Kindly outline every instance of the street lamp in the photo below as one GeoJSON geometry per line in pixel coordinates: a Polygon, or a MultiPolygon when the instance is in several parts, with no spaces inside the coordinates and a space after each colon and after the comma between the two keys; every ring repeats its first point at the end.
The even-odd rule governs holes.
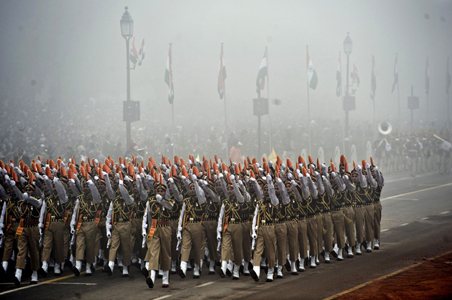
{"type": "Polygon", "coordinates": [[[352,52],[353,43],[349,35],[349,33],[347,33],[347,37],[345,39],[343,43],[344,48],[344,52],[347,56],[347,62],[346,83],[346,91],[345,96],[343,100],[343,107],[345,111],[345,133],[348,137],[349,125],[349,111],[353,109],[354,109],[354,98],[350,97],[349,96],[349,56],[352,52]]]}
{"type": "MultiPolygon", "coordinates": [[[[127,102],[131,101],[130,96],[130,73],[129,50],[129,41],[133,34],[133,20],[131,16],[128,11],[127,5],[120,21],[121,34],[125,38],[126,42],[126,51],[127,73],[127,102]]],[[[131,143],[131,121],[126,119],[126,151],[131,143]]]]}

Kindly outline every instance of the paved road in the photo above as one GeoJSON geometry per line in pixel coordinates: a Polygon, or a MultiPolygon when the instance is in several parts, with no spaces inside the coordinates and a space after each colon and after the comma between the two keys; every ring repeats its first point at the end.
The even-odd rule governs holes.
{"type": "Polygon", "coordinates": [[[426,174],[413,178],[404,174],[386,175],[386,184],[382,194],[383,204],[381,249],[339,262],[334,260],[330,265],[322,263],[315,269],[308,269],[296,277],[286,273],[284,277],[269,284],[262,280],[265,276],[261,274],[261,282],[256,283],[249,277],[242,276],[239,281],[233,281],[229,278],[222,279],[217,275],[208,275],[205,268],[200,279],[192,279],[189,273],[186,279],[182,280],[178,275],[172,275],[169,289],[161,288],[159,278],[153,290],[148,288],[137,268],[132,267],[130,278],[121,278],[118,270],[110,277],[98,271],[91,277],[82,276],[75,278],[67,268],[61,278],[48,276],[37,285],[28,285],[25,277],[22,287],[17,288],[11,283],[0,283],[0,299],[91,299],[264,299],[324,299],[368,281],[396,271],[426,258],[434,256],[452,249],[452,175],[426,174]]]}

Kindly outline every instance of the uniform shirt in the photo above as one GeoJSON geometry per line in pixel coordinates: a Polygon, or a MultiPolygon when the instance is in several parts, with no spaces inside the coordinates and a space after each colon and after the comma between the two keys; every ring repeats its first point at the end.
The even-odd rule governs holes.
{"type": "Polygon", "coordinates": [[[215,203],[210,195],[206,194],[206,201],[204,210],[205,210],[204,216],[204,220],[216,220],[218,219],[218,215],[220,211],[221,207],[221,202],[215,203]]]}
{"type": "Polygon", "coordinates": [[[258,200],[257,204],[259,205],[258,212],[258,220],[259,224],[269,224],[269,225],[273,224],[273,219],[275,206],[271,203],[271,201],[269,197],[264,197],[263,199],[259,200],[258,200]]]}
{"type": "Polygon", "coordinates": [[[205,204],[200,204],[196,196],[194,197],[188,197],[183,200],[185,204],[185,216],[187,221],[198,222],[202,221],[202,220],[204,213],[204,208],[205,204]]]}
{"type": "Polygon", "coordinates": [[[50,195],[45,198],[46,206],[46,214],[50,213],[51,215],[51,221],[63,219],[65,210],[66,210],[66,205],[62,203],[60,203],[60,199],[59,196],[54,194],[55,195],[50,195]]]}
{"type": "MultiPolygon", "coordinates": [[[[167,221],[169,220],[172,214],[171,213],[172,210],[170,210],[166,208],[159,203],[157,201],[155,197],[149,199],[149,207],[151,214],[153,220],[157,220],[158,224],[160,222],[167,221]]],[[[173,200],[164,200],[166,201],[172,204],[173,204],[173,200]]],[[[173,208],[174,210],[174,205],[173,208]]]]}
{"type": "Polygon", "coordinates": [[[301,203],[296,200],[295,194],[296,193],[293,192],[289,193],[289,197],[290,201],[288,205],[285,206],[285,212],[286,220],[293,220],[298,221],[299,217],[304,217],[304,213],[301,213],[302,209],[301,207],[301,203]]]}
{"type": "Polygon", "coordinates": [[[95,204],[92,196],[91,193],[85,194],[83,193],[77,197],[77,200],[79,200],[79,204],[78,215],[83,214],[83,219],[89,221],[94,221],[97,210],[97,206],[99,206],[95,204]],[[86,217],[87,219],[84,218],[86,217]]]}

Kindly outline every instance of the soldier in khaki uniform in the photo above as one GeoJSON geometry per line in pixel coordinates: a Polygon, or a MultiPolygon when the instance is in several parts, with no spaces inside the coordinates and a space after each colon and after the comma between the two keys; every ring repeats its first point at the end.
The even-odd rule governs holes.
{"type": "Polygon", "coordinates": [[[188,197],[184,199],[181,214],[179,220],[177,238],[182,248],[180,268],[178,272],[182,279],[186,277],[187,265],[191,252],[193,251],[194,264],[193,275],[194,278],[200,278],[200,270],[199,266],[202,255],[201,251],[203,239],[202,224],[202,218],[204,214],[204,208],[206,200],[204,192],[199,187],[197,181],[197,176],[194,174],[190,174],[192,182],[189,185],[188,197]]]}
{"type": "Polygon", "coordinates": [[[384,185],[384,180],[383,175],[379,172],[378,167],[373,164],[372,157],[371,162],[372,164],[368,170],[368,174],[371,173],[371,175],[368,175],[369,181],[371,182],[372,192],[372,198],[375,211],[374,218],[374,224],[373,228],[374,234],[374,249],[378,251],[380,244],[380,228],[382,208],[380,198],[382,189],[384,185]]]}
{"type": "Polygon", "coordinates": [[[137,180],[134,171],[133,165],[129,163],[127,170],[128,175],[124,177],[127,187],[126,189],[122,176],[121,172],[118,188],[119,192],[115,198],[111,201],[106,221],[107,237],[110,241],[109,261],[106,269],[108,276],[111,276],[114,270],[114,263],[118,251],[121,246],[121,252],[123,256],[123,262],[122,277],[128,277],[129,275],[128,271],[131,261],[131,238],[133,214],[134,214],[133,207],[134,199],[130,196],[132,189],[132,185],[131,181],[137,180]]]}
{"type": "Polygon", "coordinates": [[[155,197],[151,197],[146,203],[145,213],[143,218],[142,227],[142,231],[143,239],[146,239],[147,249],[148,249],[144,260],[149,263],[149,271],[146,281],[150,289],[153,288],[157,272],[160,268],[163,272],[162,281],[162,287],[167,288],[169,285],[169,271],[171,267],[171,228],[169,222],[174,201],[165,199],[167,188],[163,183],[162,175],[160,175],[160,181],[156,181],[155,189],[156,193],[155,197]]]}
{"type": "MultiPolygon", "coordinates": [[[[82,263],[86,253],[86,276],[92,275],[94,269],[95,253],[95,245],[97,229],[95,221],[96,215],[100,201],[100,195],[92,180],[89,179],[89,175],[82,165],[80,168],[80,184],[82,188],[82,193],[77,198],[71,222],[71,234],[76,235],[76,264],[71,269],[75,276],[79,276],[82,268],[82,263]]],[[[73,191],[77,188],[75,185],[75,180],[69,172],[71,187],[73,191]]]]}

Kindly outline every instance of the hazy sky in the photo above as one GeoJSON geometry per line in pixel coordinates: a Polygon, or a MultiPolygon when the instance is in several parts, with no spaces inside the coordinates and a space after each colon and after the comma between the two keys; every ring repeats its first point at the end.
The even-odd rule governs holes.
{"type": "MultiPolygon", "coordinates": [[[[395,54],[398,53],[401,109],[404,117],[409,117],[406,98],[413,83],[415,93],[421,98],[421,109],[414,116],[421,117],[425,115],[426,99],[424,88],[426,58],[429,57],[430,73],[430,107],[431,119],[445,119],[447,57],[452,55],[452,1],[405,1],[401,0],[357,1],[246,1],[185,0],[181,1],[1,1],[0,3],[0,32],[2,39],[0,46],[0,101],[20,95],[44,101],[51,97],[64,101],[86,102],[90,98],[107,99],[121,108],[126,96],[126,51],[119,24],[126,4],[134,21],[134,33],[138,50],[143,38],[146,43],[146,57],[142,65],[131,72],[131,99],[142,101],[142,118],[171,117],[171,107],[167,100],[167,86],[163,81],[169,42],[173,45],[173,77],[175,89],[174,111],[177,119],[187,116],[201,118],[207,114],[211,117],[222,118],[224,114],[224,105],[217,92],[220,46],[224,42],[224,54],[227,72],[226,93],[228,117],[252,118],[252,99],[256,97],[255,81],[262,56],[267,46],[270,83],[270,98],[280,99],[283,105],[270,107],[276,120],[281,120],[285,115],[306,118],[307,103],[306,44],[319,79],[317,90],[310,90],[311,118],[318,118],[321,114],[342,119],[342,101],[336,95],[336,73],[339,51],[343,52],[343,43],[348,31],[353,42],[353,51],[350,57],[350,73],[355,63],[361,80],[360,86],[356,90],[356,111],[350,112],[350,121],[372,117],[370,86],[372,55],[375,55],[375,74],[377,79],[376,102],[377,120],[397,118],[397,92],[391,93],[395,54]]],[[[346,56],[342,53],[343,82],[345,86],[346,56]]]]}

